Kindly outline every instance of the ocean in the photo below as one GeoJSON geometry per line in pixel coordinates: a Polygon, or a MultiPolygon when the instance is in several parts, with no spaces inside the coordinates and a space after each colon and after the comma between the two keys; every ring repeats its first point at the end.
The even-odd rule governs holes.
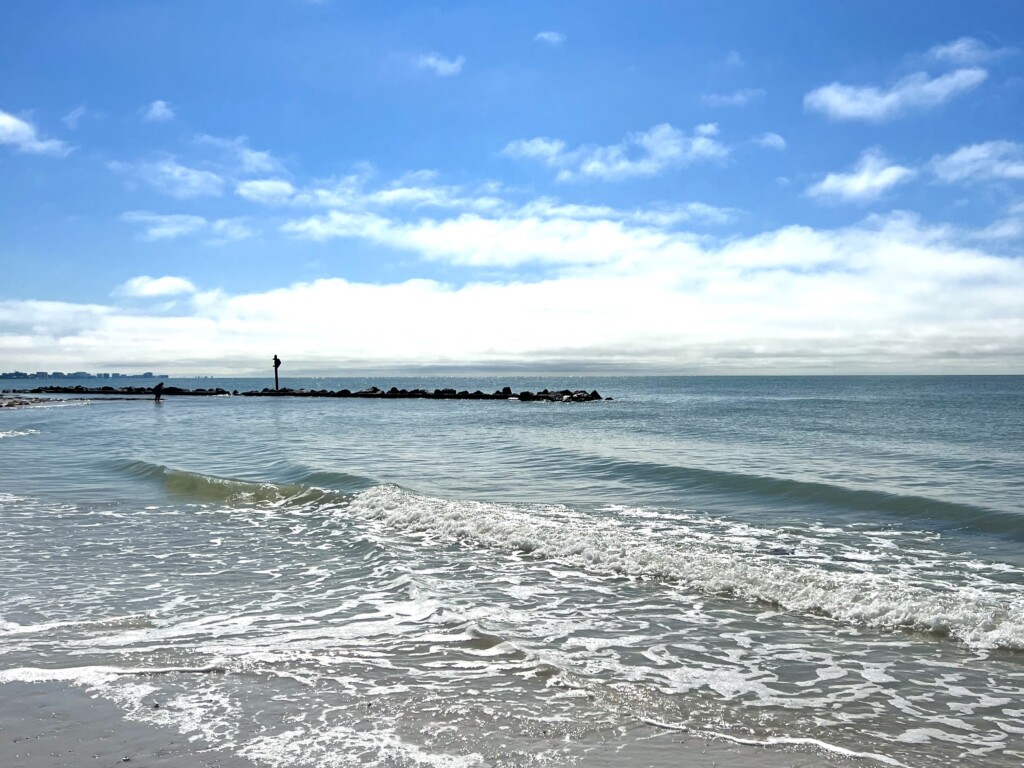
{"type": "MultiPolygon", "coordinates": [[[[281,386],[355,390],[366,386],[477,389],[595,388],[610,400],[589,403],[212,397],[153,400],[63,400],[0,412],[0,695],[26,683],[81,689],[116,706],[124,718],[186,736],[198,751],[214,748],[269,768],[317,766],[524,766],[610,764],[639,744],[654,745],[629,764],[680,765],[676,738],[757,746],[765,764],[933,765],[1020,766],[1024,758],[1024,377],[597,377],[283,379],[281,386]]],[[[171,379],[169,385],[247,390],[268,386],[265,380],[171,379]]]]}

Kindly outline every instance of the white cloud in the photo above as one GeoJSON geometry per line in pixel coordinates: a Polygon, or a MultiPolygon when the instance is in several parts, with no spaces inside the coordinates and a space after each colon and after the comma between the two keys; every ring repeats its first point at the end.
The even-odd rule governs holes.
{"type": "Polygon", "coordinates": [[[859,160],[850,173],[830,173],[821,181],[808,188],[806,194],[813,197],[831,197],[847,202],[864,202],[874,200],[888,190],[911,179],[916,175],[916,171],[906,167],[892,164],[886,156],[878,149],[870,149],[862,153],[859,160]]]}
{"type": "Polygon", "coordinates": [[[693,223],[717,225],[729,223],[735,220],[739,212],[734,209],[717,207],[701,202],[691,202],[677,205],[661,206],[645,209],[633,209],[621,210],[606,206],[563,204],[551,198],[539,198],[524,205],[517,210],[507,213],[509,217],[590,220],[604,219],[653,226],[659,228],[670,228],[682,223],[693,223]]]}
{"type": "Polygon", "coordinates": [[[726,66],[734,68],[739,68],[744,66],[745,62],[742,56],[738,51],[731,50],[724,60],[726,66]]]}
{"type": "Polygon", "coordinates": [[[977,233],[977,237],[984,240],[1012,240],[1024,238],[1024,216],[1005,218],[994,222],[977,233]]]}
{"type": "Polygon", "coordinates": [[[502,150],[502,154],[510,157],[539,159],[550,164],[555,164],[563,156],[566,146],[565,141],[543,137],[538,137],[530,140],[515,140],[511,142],[502,150]]]}
{"type": "Polygon", "coordinates": [[[428,69],[434,72],[438,77],[447,77],[454,76],[459,74],[465,62],[465,57],[461,55],[454,59],[447,59],[437,53],[424,54],[417,59],[417,66],[422,69],[428,69]]]}
{"type": "Polygon", "coordinates": [[[152,122],[167,122],[175,118],[175,112],[166,101],[157,100],[150,103],[144,115],[144,120],[152,122]]]}
{"type": "MultiPolygon", "coordinates": [[[[745,373],[768,372],[1012,372],[1024,365],[1024,259],[1000,257],[959,243],[955,230],[930,227],[907,215],[871,218],[855,226],[831,230],[794,226],[717,244],[631,227],[610,228],[623,246],[600,261],[576,260],[535,280],[471,282],[457,287],[419,278],[381,285],[332,279],[296,284],[270,292],[232,295],[217,291],[192,293],[180,315],[99,306],[0,300],[0,354],[39,368],[84,367],[113,359],[163,366],[170,372],[253,373],[263,370],[267,347],[288,348],[291,369],[325,373],[343,370],[468,363],[496,369],[505,364],[569,370],[745,373]],[[338,327],[360,327],[360,334],[337,335],[338,327]]],[[[525,223],[459,217],[437,236],[460,240],[465,248],[525,223]]],[[[567,251],[582,252],[610,229],[607,220],[596,220],[577,228],[537,233],[567,251]]]]}
{"type": "Polygon", "coordinates": [[[574,150],[567,150],[565,142],[542,137],[533,139],[511,141],[501,152],[510,157],[539,159],[550,166],[560,168],[557,179],[566,181],[588,177],[616,180],[639,176],[652,176],[670,168],[702,160],[724,159],[729,153],[729,148],[714,138],[718,133],[717,124],[703,124],[696,127],[691,137],[665,122],[644,132],[632,133],[620,144],[609,146],[584,145],[574,150]]]}
{"type": "Polygon", "coordinates": [[[19,151],[32,154],[39,154],[63,157],[69,154],[71,149],[68,145],[61,141],[53,139],[42,139],[33,125],[26,121],[0,110],[0,145],[5,144],[12,145],[19,151]]]}
{"type": "Polygon", "coordinates": [[[336,181],[323,181],[306,188],[297,188],[288,181],[279,179],[252,180],[240,182],[236,188],[236,194],[253,202],[269,205],[315,208],[329,208],[359,212],[371,209],[404,208],[414,209],[429,208],[474,211],[490,211],[507,207],[506,201],[494,196],[489,189],[465,190],[457,186],[430,184],[433,173],[422,172],[406,175],[393,183],[374,189],[367,189],[368,176],[353,175],[336,181]]]}
{"type": "Polygon", "coordinates": [[[770,149],[783,150],[787,147],[787,143],[781,135],[771,132],[767,132],[755,137],[752,141],[759,146],[770,149]]]}
{"type": "Polygon", "coordinates": [[[208,242],[212,245],[222,245],[250,238],[255,235],[244,219],[233,218],[231,219],[219,219],[211,222],[210,227],[211,238],[208,242]]]}
{"type": "Polygon", "coordinates": [[[1003,218],[997,220],[975,233],[975,237],[981,240],[996,241],[1003,241],[1024,239],[1024,201],[1019,201],[1008,206],[1003,218]]]}
{"type": "Polygon", "coordinates": [[[236,192],[239,196],[254,202],[270,205],[276,205],[288,203],[296,192],[296,188],[287,180],[275,179],[265,179],[261,180],[252,180],[240,182],[236,187],[236,192]]]}
{"type": "Polygon", "coordinates": [[[1000,140],[965,146],[946,156],[935,156],[930,163],[931,169],[940,180],[950,183],[964,181],[993,180],[1024,180],[1024,144],[1000,140]]]}
{"type": "Polygon", "coordinates": [[[77,129],[79,121],[87,114],[88,110],[83,104],[74,109],[62,118],[62,122],[70,129],[73,130],[77,129]]]}
{"type": "Polygon", "coordinates": [[[870,122],[883,122],[897,118],[915,110],[922,110],[936,107],[976,87],[987,78],[986,70],[979,68],[959,69],[931,79],[925,72],[917,72],[902,79],[889,89],[883,89],[873,86],[854,86],[835,83],[813,90],[804,96],[804,109],[820,112],[834,120],[858,120],[870,122]]]}
{"type": "Polygon", "coordinates": [[[208,221],[205,217],[185,214],[158,214],[147,211],[129,211],[121,214],[120,219],[126,222],[143,226],[142,239],[150,242],[173,239],[204,233],[211,235],[208,244],[219,245],[249,238],[254,235],[244,219],[237,218],[208,221]]]}
{"type": "Polygon", "coordinates": [[[143,239],[150,241],[172,239],[192,234],[204,228],[207,222],[204,217],[181,214],[163,215],[145,211],[129,211],[121,214],[120,219],[129,223],[142,225],[144,229],[143,239]]]}
{"type": "Polygon", "coordinates": [[[602,219],[586,221],[565,217],[488,218],[473,214],[463,214],[455,218],[442,220],[426,219],[408,223],[392,220],[376,214],[355,214],[332,211],[325,215],[288,223],[284,228],[285,232],[315,240],[342,238],[362,239],[376,244],[417,252],[424,258],[466,266],[509,268],[532,262],[555,264],[591,264],[612,262],[631,248],[642,247],[649,250],[665,242],[668,236],[664,232],[602,219]]]}
{"type": "Polygon", "coordinates": [[[173,156],[158,161],[136,164],[129,164],[116,162],[109,164],[112,170],[129,173],[141,179],[159,192],[181,199],[188,199],[206,196],[221,196],[225,182],[224,178],[213,172],[192,168],[179,164],[173,156]]]}
{"type": "Polygon", "coordinates": [[[281,229],[287,234],[321,242],[339,238],[362,240],[378,245],[414,252],[429,260],[444,261],[463,266],[513,268],[530,263],[553,265],[590,265],[613,262],[631,254],[657,251],[670,242],[684,248],[696,238],[692,235],[667,231],[679,223],[720,224],[734,220],[737,212],[697,202],[672,207],[620,211],[606,206],[563,205],[549,198],[540,198],[518,209],[505,211],[493,216],[467,213],[444,219],[429,218],[407,221],[376,213],[333,210],[325,214],[287,222],[281,229]]]}
{"type": "Polygon", "coordinates": [[[742,107],[764,98],[767,92],[763,89],[756,89],[749,88],[745,89],[739,89],[730,93],[722,94],[706,94],[702,97],[704,102],[710,106],[715,107],[742,107]]]}
{"type": "Polygon", "coordinates": [[[129,280],[117,289],[114,294],[124,296],[146,298],[170,296],[196,292],[195,286],[188,280],[180,277],[166,276],[155,278],[148,276],[139,276],[129,280]]]}
{"type": "Polygon", "coordinates": [[[242,175],[274,173],[279,174],[284,172],[284,165],[268,151],[256,150],[249,148],[247,136],[239,136],[233,139],[225,139],[205,134],[196,137],[196,143],[210,145],[225,150],[228,160],[236,172],[242,175]]]}
{"type": "Polygon", "coordinates": [[[962,37],[956,40],[946,44],[937,45],[929,50],[928,55],[932,59],[957,65],[967,65],[985,62],[1011,53],[1012,49],[1005,48],[993,50],[980,40],[970,37],[962,37]]]}
{"type": "Polygon", "coordinates": [[[553,46],[559,45],[566,40],[566,36],[560,32],[552,31],[541,31],[533,39],[538,42],[543,42],[553,46]]]}

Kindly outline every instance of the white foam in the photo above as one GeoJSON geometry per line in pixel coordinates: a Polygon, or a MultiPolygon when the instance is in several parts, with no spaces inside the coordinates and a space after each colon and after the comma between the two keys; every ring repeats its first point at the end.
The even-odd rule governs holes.
{"type": "Polygon", "coordinates": [[[733,743],[750,746],[809,746],[846,757],[866,759],[901,768],[908,768],[905,764],[889,756],[873,753],[850,750],[818,739],[802,737],[770,737],[763,739],[750,739],[732,736],[711,731],[691,729],[684,725],[668,723],[640,716],[641,721],[652,726],[670,730],[689,732],[699,736],[724,740],[733,743]]]}
{"type": "MultiPolygon", "coordinates": [[[[1024,601],[974,588],[918,580],[915,584],[898,571],[827,570],[808,558],[782,558],[752,551],[749,526],[745,526],[737,543],[720,532],[702,531],[680,523],[653,536],[611,517],[587,515],[558,507],[536,507],[434,498],[413,494],[394,486],[380,486],[356,495],[350,510],[398,530],[435,533],[504,550],[517,550],[595,571],[672,580],[707,593],[733,595],[748,600],[769,602],[791,611],[821,614],[852,624],[885,629],[904,628],[950,635],[973,648],[1024,649],[1024,601]]],[[[770,532],[761,531],[758,542],[772,541],[770,532]]]]}
{"type": "Polygon", "coordinates": [[[105,666],[88,666],[65,668],[52,668],[22,667],[0,670],[0,683],[13,682],[67,682],[80,685],[101,685],[123,676],[135,676],[158,675],[177,673],[217,673],[226,671],[223,665],[217,663],[199,667],[178,666],[129,668],[105,666]]]}
{"type": "Polygon", "coordinates": [[[0,431],[0,439],[9,438],[28,436],[32,435],[39,434],[39,431],[34,429],[28,429],[24,430],[12,430],[0,431]]]}

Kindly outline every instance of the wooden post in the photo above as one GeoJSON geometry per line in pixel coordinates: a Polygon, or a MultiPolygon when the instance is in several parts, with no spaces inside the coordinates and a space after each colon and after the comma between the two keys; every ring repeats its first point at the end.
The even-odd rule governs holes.
{"type": "Polygon", "coordinates": [[[275,381],[275,391],[279,390],[278,370],[281,364],[281,361],[277,355],[275,354],[273,358],[274,373],[275,381]]]}

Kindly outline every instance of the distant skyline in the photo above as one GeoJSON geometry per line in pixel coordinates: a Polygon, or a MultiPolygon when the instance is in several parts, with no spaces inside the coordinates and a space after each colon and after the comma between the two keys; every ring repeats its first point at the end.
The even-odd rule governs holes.
{"type": "Polygon", "coordinates": [[[0,12],[0,370],[159,370],[172,374],[264,375],[275,352],[289,375],[440,371],[675,374],[1024,373],[1024,17],[1018,0],[829,3],[647,2],[369,4],[331,0],[70,4],[39,0],[0,12]]]}

